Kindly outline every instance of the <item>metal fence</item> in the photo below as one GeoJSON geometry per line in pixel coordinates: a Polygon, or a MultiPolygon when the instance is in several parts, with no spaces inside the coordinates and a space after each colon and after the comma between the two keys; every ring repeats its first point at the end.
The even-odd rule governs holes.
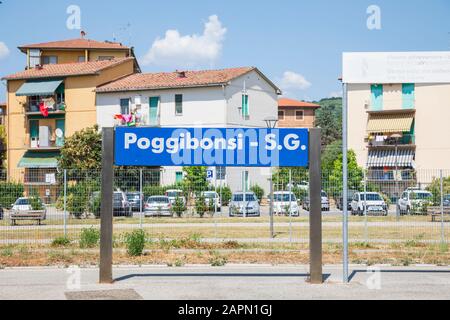
{"type": "MultiPolygon", "coordinates": [[[[194,238],[207,242],[235,241],[241,243],[260,243],[269,246],[275,243],[307,243],[309,239],[309,202],[307,170],[284,168],[277,169],[217,168],[216,179],[206,180],[207,168],[157,168],[153,169],[115,169],[114,189],[114,241],[121,241],[123,235],[131,230],[144,229],[153,241],[194,238]],[[274,238],[270,232],[270,221],[271,201],[274,214],[274,238]],[[273,183],[274,198],[269,195],[271,179],[273,183]],[[243,202],[243,191],[248,194],[243,202]]],[[[367,171],[354,170],[349,177],[349,242],[384,243],[409,242],[448,243],[450,236],[450,170],[418,170],[409,172],[367,171]]],[[[0,246],[11,245],[50,245],[56,238],[65,237],[78,242],[83,231],[99,229],[101,172],[96,170],[61,170],[55,171],[40,169],[2,172],[0,184],[0,204],[2,208],[0,224],[0,246]]],[[[322,208],[323,212],[323,238],[325,243],[342,243],[342,172],[323,172],[322,208]]]]}

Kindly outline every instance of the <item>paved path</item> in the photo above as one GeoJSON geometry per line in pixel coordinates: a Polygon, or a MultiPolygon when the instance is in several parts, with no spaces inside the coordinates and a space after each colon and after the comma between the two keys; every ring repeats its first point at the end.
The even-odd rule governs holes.
{"type": "Polygon", "coordinates": [[[71,277],[67,269],[47,268],[25,268],[0,270],[0,300],[23,299],[66,299],[66,293],[88,298],[86,291],[131,289],[144,299],[166,300],[171,299],[196,299],[200,300],[223,299],[255,299],[259,300],[270,299],[405,299],[450,299],[450,267],[415,266],[411,267],[381,267],[381,273],[367,273],[366,266],[351,266],[351,283],[345,285],[341,283],[341,266],[325,266],[324,271],[328,277],[324,285],[311,285],[305,282],[308,270],[307,266],[275,266],[251,265],[231,266],[223,267],[194,266],[178,268],[170,268],[161,266],[145,267],[118,267],[113,271],[117,282],[113,285],[97,285],[98,269],[80,269],[81,288],[68,287],[66,283],[73,284],[77,277],[71,277]],[[373,284],[369,289],[367,283],[373,284]],[[376,290],[379,283],[380,289],[376,290]]]}

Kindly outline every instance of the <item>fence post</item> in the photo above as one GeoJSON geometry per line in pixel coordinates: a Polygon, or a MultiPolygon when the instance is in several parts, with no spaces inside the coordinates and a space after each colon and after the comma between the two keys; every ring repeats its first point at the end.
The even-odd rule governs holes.
{"type": "Polygon", "coordinates": [[[292,195],[292,169],[290,169],[289,172],[289,235],[290,243],[292,243],[292,210],[291,206],[292,198],[291,193],[292,195]]]}
{"type": "Polygon", "coordinates": [[[444,220],[444,195],[443,176],[443,171],[441,168],[440,173],[440,193],[441,197],[440,201],[441,217],[441,243],[443,244],[445,243],[445,239],[444,220]]]}
{"type": "Polygon", "coordinates": [[[139,194],[140,200],[140,229],[143,229],[143,204],[144,200],[143,189],[143,170],[141,167],[140,172],[140,190],[139,194]]]}
{"type": "Polygon", "coordinates": [[[368,241],[368,230],[367,211],[367,172],[366,170],[368,169],[364,169],[364,238],[367,243],[368,241]]]}
{"type": "Polygon", "coordinates": [[[68,238],[67,237],[67,169],[64,169],[64,176],[63,180],[64,186],[64,237],[68,238]]]}
{"type": "Polygon", "coordinates": [[[101,226],[100,249],[100,283],[105,284],[109,284],[113,282],[112,269],[113,255],[113,243],[112,239],[113,225],[113,201],[114,155],[114,128],[103,128],[102,147],[102,173],[101,196],[101,226]]]}
{"type": "Polygon", "coordinates": [[[273,169],[271,166],[270,171],[270,182],[269,186],[270,190],[269,189],[270,195],[269,211],[270,221],[270,238],[273,239],[274,237],[274,203],[273,205],[274,197],[273,180],[274,176],[273,169]]]}

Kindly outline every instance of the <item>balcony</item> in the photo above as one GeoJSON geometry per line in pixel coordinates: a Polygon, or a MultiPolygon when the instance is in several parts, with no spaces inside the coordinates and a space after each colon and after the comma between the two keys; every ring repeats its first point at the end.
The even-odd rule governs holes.
{"type": "MultiPolygon", "coordinates": [[[[57,104],[55,103],[51,105],[46,106],[48,107],[48,115],[50,116],[65,115],[65,104],[63,103],[59,103],[57,104]]],[[[34,102],[30,103],[29,101],[25,107],[25,115],[29,117],[32,116],[42,116],[42,114],[39,107],[39,104],[34,102]]]]}
{"type": "Polygon", "coordinates": [[[30,151],[56,151],[60,149],[64,146],[65,136],[65,118],[60,118],[50,119],[44,118],[46,119],[29,119],[29,127],[28,134],[25,139],[24,143],[26,148],[30,151]]]}
{"type": "Polygon", "coordinates": [[[368,143],[367,147],[370,148],[391,149],[389,148],[395,149],[396,145],[399,149],[402,148],[415,148],[415,134],[402,134],[400,138],[398,138],[387,135],[385,136],[380,134],[378,135],[372,135],[368,137],[367,141],[368,143]]]}

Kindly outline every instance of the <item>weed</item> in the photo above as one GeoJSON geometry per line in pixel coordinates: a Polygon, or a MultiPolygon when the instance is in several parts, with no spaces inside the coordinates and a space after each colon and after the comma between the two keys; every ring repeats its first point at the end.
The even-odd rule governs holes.
{"type": "Polygon", "coordinates": [[[58,237],[53,240],[51,246],[54,247],[64,247],[70,245],[71,241],[71,240],[64,236],[62,237],[58,237]]]}
{"type": "Polygon", "coordinates": [[[82,229],[80,236],[80,242],[79,244],[82,249],[88,248],[92,248],[98,245],[100,238],[100,231],[92,227],[87,229],[82,229]]]}

